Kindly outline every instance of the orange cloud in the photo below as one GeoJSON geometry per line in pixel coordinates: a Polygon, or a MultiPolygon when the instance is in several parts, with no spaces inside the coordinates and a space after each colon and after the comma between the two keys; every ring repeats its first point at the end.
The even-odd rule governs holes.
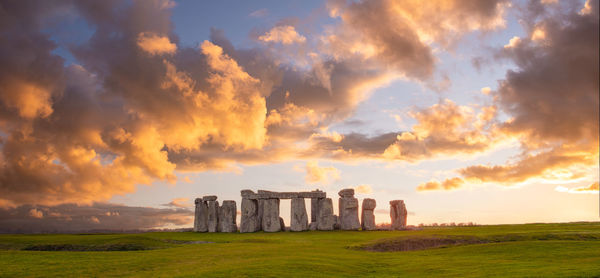
{"type": "Polygon", "coordinates": [[[137,40],[137,45],[143,50],[148,53],[152,55],[169,54],[173,54],[177,50],[177,46],[169,40],[169,38],[165,36],[159,36],[158,34],[147,32],[143,32],[138,35],[137,40]]]}
{"type": "Polygon", "coordinates": [[[355,187],[354,186],[355,191],[360,194],[370,194],[374,191],[373,190],[371,186],[372,185],[364,184],[361,185],[359,185],[355,187]]]}
{"type": "Polygon", "coordinates": [[[286,25],[281,26],[277,26],[273,28],[265,34],[257,38],[261,41],[268,42],[276,42],[281,43],[285,45],[296,43],[302,43],[306,41],[306,38],[298,33],[297,32],[294,26],[286,25]]]}
{"type": "Polygon", "coordinates": [[[192,203],[189,198],[181,197],[183,198],[176,198],[174,199],[170,202],[166,204],[163,204],[163,206],[173,207],[184,208],[188,208],[193,206],[192,203]]]}
{"type": "Polygon", "coordinates": [[[340,178],[340,172],[337,168],[329,166],[330,167],[320,167],[317,161],[309,161],[306,165],[306,175],[305,179],[307,183],[321,183],[328,184],[340,178]]]}
{"type": "Polygon", "coordinates": [[[8,107],[16,109],[20,117],[31,119],[39,116],[40,117],[44,118],[48,116],[53,112],[50,93],[47,89],[25,81],[12,80],[12,81],[4,83],[0,86],[0,100],[4,102],[8,107]],[[17,93],[11,93],[13,92],[19,92],[17,93]]]}
{"type": "Polygon", "coordinates": [[[525,181],[534,177],[540,177],[549,171],[560,169],[575,165],[590,166],[597,165],[598,158],[597,154],[583,152],[577,148],[571,149],[563,147],[533,155],[523,155],[517,162],[504,165],[489,166],[485,165],[479,165],[471,166],[458,170],[463,177],[470,179],[475,179],[484,182],[491,182],[508,184],[512,184],[525,181]]]}
{"type": "Polygon", "coordinates": [[[40,210],[38,210],[34,208],[29,211],[29,216],[30,216],[34,218],[43,218],[44,216],[42,211],[40,210]]]}
{"type": "MultiPolygon", "coordinates": [[[[554,5],[533,5],[528,7],[531,13],[544,14],[539,20],[524,19],[530,28],[530,34],[523,38],[512,40],[509,47],[500,48],[496,56],[513,61],[518,66],[517,70],[507,72],[505,79],[499,82],[499,88],[491,93],[497,106],[512,118],[496,126],[495,135],[518,138],[521,143],[522,154],[503,165],[474,165],[458,170],[462,179],[510,186],[515,184],[536,180],[570,182],[585,180],[593,181],[596,177],[598,161],[599,125],[597,117],[592,115],[599,115],[598,78],[600,74],[598,64],[598,1],[589,1],[588,4],[597,6],[589,13],[576,13],[571,9],[566,11],[556,10],[544,13],[546,9],[561,9],[554,5]],[[565,55],[565,49],[579,49],[577,56],[565,55]],[[533,41],[542,39],[542,35],[539,30],[543,30],[543,44],[533,41]]],[[[559,187],[562,191],[577,192],[576,190],[559,187]]],[[[443,187],[432,184],[430,189],[440,189],[443,187]]]]}
{"type": "Polygon", "coordinates": [[[444,181],[440,182],[436,180],[433,180],[419,185],[416,189],[418,191],[423,191],[446,190],[452,190],[460,188],[464,185],[465,181],[460,178],[454,177],[456,178],[445,179],[444,181]]]}
{"type": "Polygon", "coordinates": [[[588,186],[577,187],[573,188],[569,188],[562,186],[558,186],[554,189],[559,192],[572,193],[578,194],[579,193],[583,193],[598,194],[600,189],[599,184],[598,182],[594,182],[588,186]]]}
{"type": "Polygon", "coordinates": [[[504,11],[509,5],[508,1],[493,1],[477,2],[458,0],[439,0],[426,2],[415,0],[401,1],[377,0],[375,1],[330,1],[327,5],[331,16],[341,18],[342,24],[332,32],[323,36],[323,40],[329,46],[331,54],[337,57],[344,57],[358,55],[366,59],[374,58],[383,64],[391,67],[417,79],[426,79],[431,76],[435,60],[430,45],[434,42],[447,48],[465,33],[476,30],[493,30],[504,26],[504,11]]]}

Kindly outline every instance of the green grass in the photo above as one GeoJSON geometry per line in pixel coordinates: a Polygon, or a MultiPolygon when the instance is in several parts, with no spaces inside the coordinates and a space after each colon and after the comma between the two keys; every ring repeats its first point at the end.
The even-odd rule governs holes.
{"type": "Polygon", "coordinates": [[[600,277],[600,222],[590,223],[506,225],[467,227],[440,227],[414,231],[378,231],[366,232],[356,231],[257,233],[248,234],[190,233],[97,234],[93,235],[0,235],[0,277],[97,276],[114,276],[163,277],[170,276],[193,277],[366,277],[428,277],[432,276],[451,277],[510,277],[515,276],[538,277],[600,277]],[[364,250],[368,246],[384,243],[400,242],[408,239],[431,238],[478,239],[470,244],[447,245],[439,248],[414,251],[394,252],[376,252],[364,250]],[[68,251],[26,251],[35,250],[72,250],[68,251]],[[108,250],[135,250],[131,251],[112,251],[108,250]]]}

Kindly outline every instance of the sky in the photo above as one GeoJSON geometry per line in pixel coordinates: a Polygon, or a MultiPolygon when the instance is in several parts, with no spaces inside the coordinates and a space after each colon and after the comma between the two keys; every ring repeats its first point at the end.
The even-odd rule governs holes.
{"type": "MultiPolygon", "coordinates": [[[[589,221],[599,220],[599,1],[541,0],[519,1],[498,0],[246,1],[68,1],[0,1],[0,232],[11,233],[192,227],[194,198],[216,194],[220,200],[235,200],[240,208],[240,190],[307,191],[318,189],[326,191],[337,211],[337,191],[354,187],[357,199],[376,198],[376,223],[389,223],[389,200],[402,199],[407,204],[409,225],[471,222],[482,224],[589,221]]],[[[290,201],[281,201],[281,216],[289,224],[290,201]]]]}

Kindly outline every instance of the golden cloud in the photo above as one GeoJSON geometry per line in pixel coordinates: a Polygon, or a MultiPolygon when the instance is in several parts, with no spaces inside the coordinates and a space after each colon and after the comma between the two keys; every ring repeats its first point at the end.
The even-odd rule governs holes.
{"type": "Polygon", "coordinates": [[[340,171],[336,168],[331,166],[325,167],[320,167],[317,161],[308,161],[305,168],[306,172],[306,176],[305,179],[307,183],[321,183],[328,184],[340,178],[340,171]]]}
{"type": "Polygon", "coordinates": [[[587,186],[569,188],[562,186],[557,186],[555,189],[556,191],[561,192],[579,194],[587,193],[592,194],[598,194],[600,189],[598,181],[593,183],[587,186]]]}
{"type": "Polygon", "coordinates": [[[257,38],[261,41],[268,42],[276,42],[281,43],[285,45],[296,43],[302,43],[306,41],[305,37],[301,35],[296,31],[294,26],[286,25],[281,26],[277,26],[273,28],[265,34],[257,38]]]}
{"type": "Polygon", "coordinates": [[[354,187],[355,191],[360,194],[371,194],[373,191],[372,186],[368,184],[363,184],[354,187]]]}
{"type": "MultiPolygon", "coordinates": [[[[597,117],[599,113],[598,78],[600,74],[598,64],[598,1],[589,1],[585,4],[596,5],[593,13],[576,13],[571,10],[566,11],[554,10],[552,16],[548,15],[534,22],[525,22],[532,27],[527,37],[511,41],[510,45],[499,50],[498,57],[512,60],[519,68],[506,72],[506,79],[500,81],[498,90],[492,92],[495,101],[500,109],[512,117],[499,125],[495,133],[508,137],[518,138],[521,143],[522,153],[514,160],[509,161],[504,165],[474,165],[457,170],[463,179],[479,182],[500,184],[509,186],[529,181],[549,178],[555,181],[570,182],[595,179],[598,163],[599,125],[597,117]],[[578,49],[577,55],[570,55],[569,49],[578,49]],[[543,32],[544,45],[533,41],[542,39],[541,29],[543,32]]],[[[534,5],[527,8],[534,9],[531,13],[544,14],[544,9],[561,9],[556,6],[538,6],[534,5]]],[[[429,189],[445,189],[437,184],[430,184],[429,189]]],[[[564,189],[568,192],[577,192],[573,189],[564,189]]],[[[424,185],[417,190],[428,188],[424,185]]]]}
{"type": "Polygon", "coordinates": [[[440,182],[436,180],[433,180],[419,185],[416,189],[418,191],[423,191],[446,190],[452,190],[457,189],[463,186],[465,182],[460,178],[454,177],[456,178],[445,179],[444,181],[440,182]]]}
{"type": "Polygon", "coordinates": [[[169,40],[169,38],[165,36],[160,36],[157,34],[149,32],[143,32],[138,35],[137,40],[137,45],[143,50],[148,53],[152,55],[167,54],[173,54],[177,50],[177,46],[169,40]]]}

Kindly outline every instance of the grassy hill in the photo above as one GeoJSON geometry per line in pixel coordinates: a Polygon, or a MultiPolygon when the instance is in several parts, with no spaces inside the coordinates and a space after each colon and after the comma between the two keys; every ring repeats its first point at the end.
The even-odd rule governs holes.
{"type": "Polygon", "coordinates": [[[128,276],[151,277],[167,276],[222,277],[366,277],[418,277],[427,276],[470,277],[511,276],[600,277],[600,222],[588,223],[504,225],[466,227],[435,227],[412,231],[331,231],[236,234],[186,232],[126,234],[44,235],[0,235],[0,277],[49,276],[128,276]]]}

